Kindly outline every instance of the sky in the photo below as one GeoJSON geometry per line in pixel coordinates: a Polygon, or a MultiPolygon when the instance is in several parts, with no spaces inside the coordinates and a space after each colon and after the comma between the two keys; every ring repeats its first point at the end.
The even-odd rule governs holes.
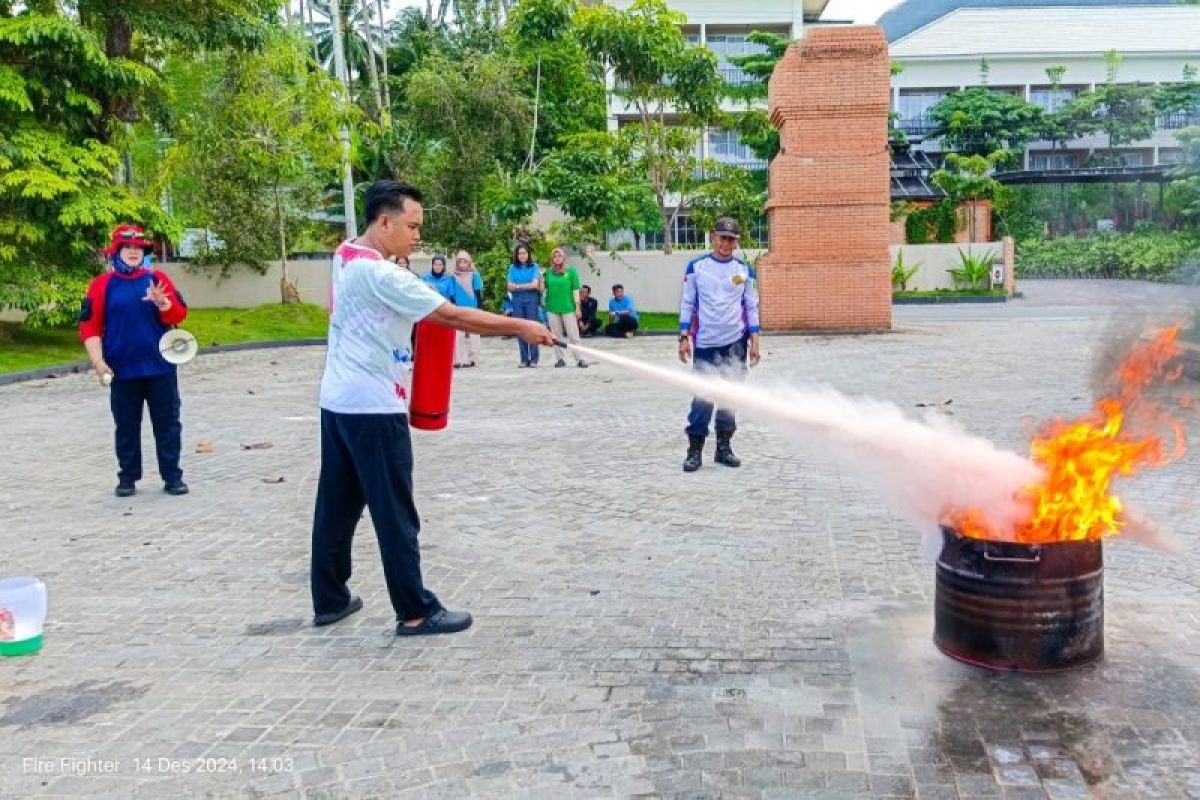
{"type": "MultiPolygon", "coordinates": [[[[901,0],[831,0],[823,16],[828,19],[839,20],[848,19],[857,23],[874,23],[881,14],[889,8],[897,4],[901,0]]],[[[389,18],[401,8],[408,6],[425,7],[425,0],[387,0],[385,16],[389,18]]]]}

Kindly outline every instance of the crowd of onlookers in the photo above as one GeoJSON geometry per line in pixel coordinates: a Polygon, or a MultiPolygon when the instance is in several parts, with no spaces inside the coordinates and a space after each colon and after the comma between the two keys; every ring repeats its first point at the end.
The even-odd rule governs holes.
{"type": "MultiPolygon", "coordinates": [[[[604,335],[616,338],[632,338],[639,327],[639,317],[633,298],[626,294],[622,285],[613,284],[606,323],[602,323],[591,287],[582,283],[575,267],[568,265],[565,251],[559,247],[552,251],[549,268],[545,269],[534,261],[528,245],[521,243],[516,246],[507,274],[502,314],[519,318],[541,321],[563,343],[578,344],[582,338],[604,335]]],[[[433,255],[430,271],[422,276],[438,293],[456,305],[477,308],[483,305],[483,283],[469,252],[458,251],[452,270],[442,254],[433,255]]],[[[476,366],[479,356],[481,339],[478,335],[459,332],[454,365],[459,368],[476,366]]],[[[518,340],[520,367],[535,367],[539,362],[539,347],[518,340]]],[[[555,346],[556,367],[566,367],[567,347],[555,346]]],[[[587,361],[576,358],[577,367],[587,367],[587,361]]]]}

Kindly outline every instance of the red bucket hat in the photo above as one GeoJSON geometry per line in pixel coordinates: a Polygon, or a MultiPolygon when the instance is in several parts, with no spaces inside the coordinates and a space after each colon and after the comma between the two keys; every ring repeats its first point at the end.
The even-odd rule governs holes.
{"type": "Polygon", "coordinates": [[[103,251],[106,255],[111,256],[116,254],[122,246],[127,246],[139,247],[145,250],[153,250],[153,241],[147,238],[144,231],[140,226],[131,224],[123,224],[116,227],[111,234],[111,244],[103,251]]]}

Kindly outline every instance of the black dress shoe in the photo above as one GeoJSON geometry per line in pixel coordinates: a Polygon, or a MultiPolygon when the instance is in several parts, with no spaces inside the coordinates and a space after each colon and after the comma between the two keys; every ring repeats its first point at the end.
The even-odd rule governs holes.
{"type": "Polygon", "coordinates": [[[406,625],[402,622],[398,623],[396,631],[396,636],[413,636],[443,634],[459,632],[467,629],[471,626],[473,621],[471,615],[466,612],[458,612],[442,609],[427,616],[420,624],[413,626],[406,625]]]}
{"type": "Polygon", "coordinates": [[[177,496],[188,494],[190,490],[186,483],[180,480],[180,481],[169,482],[164,485],[164,491],[168,494],[177,496]]]}
{"type": "Polygon", "coordinates": [[[313,621],[314,626],[323,626],[335,623],[362,609],[363,605],[362,599],[358,596],[352,596],[349,602],[345,608],[339,611],[315,615],[313,621]]]}
{"type": "Polygon", "coordinates": [[[120,481],[114,491],[114,495],[117,497],[130,497],[136,493],[136,487],[133,481],[120,481]]]}

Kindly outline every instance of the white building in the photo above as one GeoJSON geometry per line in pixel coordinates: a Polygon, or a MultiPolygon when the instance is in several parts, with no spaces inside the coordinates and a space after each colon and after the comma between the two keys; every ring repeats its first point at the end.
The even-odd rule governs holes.
{"type": "MultiPolygon", "coordinates": [[[[889,37],[891,57],[904,68],[893,80],[893,107],[900,117],[896,125],[928,152],[939,152],[939,142],[923,140],[933,126],[927,114],[949,92],[982,84],[981,59],[988,61],[986,84],[994,90],[1014,93],[1049,111],[1107,80],[1106,52],[1115,51],[1123,57],[1116,80],[1121,83],[1166,83],[1182,81],[1186,64],[1200,67],[1200,6],[1177,5],[1159,0],[1136,2],[1116,0],[908,0],[879,20],[889,37]],[[1065,67],[1056,89],[1046,70],[1065,67]]],[[[1149,139],[1119,149],[1124,166],[1153,166],[1177,161],[1181,152],[1175,134],[1179,128],[1200,124],[1200,115],[1179,114],[1159,119],[1157,132],[1149,139]]],[[[1081,168],[1094,151],[1108,148],[1103,134],[1072,140],[1065,149],[1054,150],[1051,142],[1033,142],[1024,155],[1025,169],[1081,168]]]]}
{"type": "MultiPolygon", "coordinates": [[[[805,25],[816,23],[830,0],[743,0],[737,3],[719,2],[715,0],[669,0],[670,7],[686,16],[687,23],[682,30],[689,41],[706,47],[717,55],[719,72],[725,81],[735,84],[754,80],[731,62],[730,57],[762,52],[766,49],[746,39],[754,31],[770,32],[793,39],[801,38],[805,25]]],[[[715,160],[753,170],[765,170],[766,162],[758,159],[748,146],[741,144],[735,131],[708,129],[700,137],[698,158],[715,160]]],[[[701,243],[705,240],[704,231],[696,231],[685,210],[675,220],[674,241],[682,246],[701,243]]],[[[609,127],[613,130],[637,119],[636,112],[618,97],[609,93],[609,127]]],[[[609,4],[618,8],[628,8],[633,0],[612,0],[609,4]]],[[[733,111],[743,107],[729,100],[723,102],[724,109],[733,111]]],[[[651,247],[655,237],[650,236],[651,247]]]]}

